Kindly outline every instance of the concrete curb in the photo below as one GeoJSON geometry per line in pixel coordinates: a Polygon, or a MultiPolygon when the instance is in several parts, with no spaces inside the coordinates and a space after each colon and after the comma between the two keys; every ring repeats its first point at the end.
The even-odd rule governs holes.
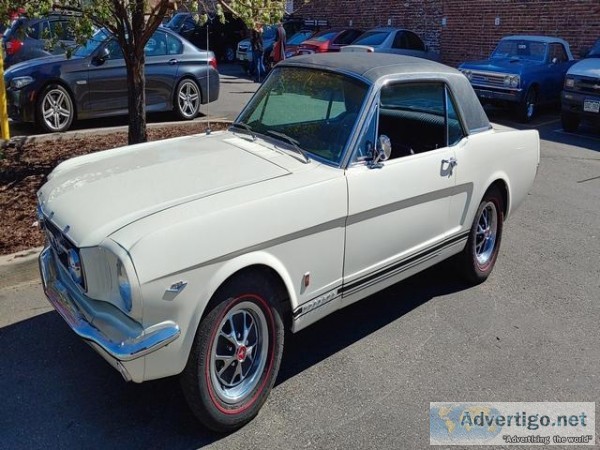
{"type": "Polygon", "coordinates": [[[0,255],[0,289],[4,289],[10,287],[23,283],[39,280],[38,259],[38,255],[44,247],[38,247],[7,255],[0,255]]]}

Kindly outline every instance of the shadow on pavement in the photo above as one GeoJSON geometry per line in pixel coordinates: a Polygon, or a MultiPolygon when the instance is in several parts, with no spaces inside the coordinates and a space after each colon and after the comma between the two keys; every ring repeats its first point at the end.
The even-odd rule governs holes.
{"type": "MultiPolygon", "coordinates": [[[[89,347],[75,336],[55,311],[0,329],[0,388],[3,393],[0,429],[4,448],[175,448],[197,448],[218,440],[223,436],[206,430],[197,422],[186,403],[176,378],[153,381],[141,384],[125,383],[117,372],[89,347]]],[[[334,314],[296,335],[289,335],[278,380],[279,384],[394,321],[435,297],[465,289],[442,264],[334,314]]]]}
{"type": "Polygon", "coordinates": [[[556,106],[541,107],[531,123],[527,124],[520,123],[515,119],[514,112],[509,108],[497,108],[486,105],[485,110],[490,121],[521,130],[528,129],[537,129],[540,134],[540,139],[561,144],[575,146],[595,151],[600,152],[600,128],[588,122],[582,122],[576,133],[570,133],[563,130],[560,120],[560,108],[556,106]]]}

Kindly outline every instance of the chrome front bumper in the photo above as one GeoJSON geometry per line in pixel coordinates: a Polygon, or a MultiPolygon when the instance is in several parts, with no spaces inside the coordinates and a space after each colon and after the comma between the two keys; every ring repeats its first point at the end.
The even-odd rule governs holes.
{"type": "Polygon", "coordinates": [[[167,345],[179,337],[180,329],[178,325],[170,320],[145,328],[140,324],[109,303],[92,299],[84,295],[71,279],[69,275],[61,265],[56,263],[51,247],[47,247],[40,253],[39,262],[44,291],[49,301],[73,330],[78,335],[83,339],[94,344],[93,348],[106,352],[106,355],[118,361],[129,361],[139,358],[155,351],[167,345]]]}

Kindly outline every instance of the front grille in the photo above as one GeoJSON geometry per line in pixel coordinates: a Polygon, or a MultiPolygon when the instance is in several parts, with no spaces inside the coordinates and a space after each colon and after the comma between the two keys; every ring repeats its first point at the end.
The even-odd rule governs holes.
{"type": "Polygon", "coordinates": [[[500,74],[495,74],[484,72],[472,72],[471,80],[470,80],[472,84],[482,86],[498,87],[502,88],[506,88],[504,81],[506,75],[500,74]]]}
{"type": "MultiPolygon", "coordinates": [[[[70,273],[69,268],[68,252],[72,250],[75,251],[80,261],[79,250],[55,225],[45,218],[40,222],[45,233],[47,241],[52,249],[58,263],[60,263],[67,272],[70,273]]],[[[86,288],[85,283],[85,279],[82,275],[81,282],[74,280],[73,281],[81,286],[85,290],[86,288]]],[[[83,273],[83,268],[80,269],[83,273]]]]}
{"type": "Polygon", "coordinates": [[[596,95],[600,95],[600,79],[591,77],[579,77],[574,79],[574,87],[568,89],[575,91],[583,93],[587,93],[596,95]]]}

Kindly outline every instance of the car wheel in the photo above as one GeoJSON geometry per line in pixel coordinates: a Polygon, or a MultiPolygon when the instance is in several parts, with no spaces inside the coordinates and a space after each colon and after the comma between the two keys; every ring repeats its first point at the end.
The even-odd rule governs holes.
{"type": "Polygon", "coordinates": [[[518,109],[519,120],[523,123],[527,123],[531,122],[537,111],[537,90],[532,85],[528,90],[523,101],[519,105],[518,109]]]}
{"type": "Polygon", "coordinates": [[[194,119],[199,113],[200,109],[201,99],[200,89],[195,81],[186,78],[186,79],[181,80],[176,89],[175,101],[174,108],[179,118],[186,120],[194,119]]]}
{"type": "Polygon", "coordinates": [[[565,131],[570,132],[576,132],[580,124],[580,120],[579,116],[573,113],[563,111],[561,114],[561,121],[562,127],[565,131]]]}
{"type": "Polygon", "coordinates": [[[45,88],[40,97],[37,106],[37,122],[44,130],[51,133],[56,132],[63,132],[69,130],[74,118],[74,104],[68,91],[62,86],[58,84],[51,84],[45,88]]]}
{"type": "Polygon", "coordinates": [[[266,400],[277,376],[283,351],[284,327],[278,307],[279,293],[266,280],[256,273],[248,272],[235,278],[219,290],[209,305],[210,309],[200,323],[186,368],[181,376],[181,383],[186,399],[197,418],[208,428],[222,432],[232,431],[244,425],[255,417],[266,400]]]}
{"type": "Polygon", "coordinates": [[[471,283],[478,284],[486,280],[494,267],[499,251],[502,235],[504,215],[503,211],[504,205],[503,197],[497,188],[492,188],[486,193],[477,210],[470,232],[467,243],[463,251],[458,257],[461,270],[466,279],[471,283]]]}

